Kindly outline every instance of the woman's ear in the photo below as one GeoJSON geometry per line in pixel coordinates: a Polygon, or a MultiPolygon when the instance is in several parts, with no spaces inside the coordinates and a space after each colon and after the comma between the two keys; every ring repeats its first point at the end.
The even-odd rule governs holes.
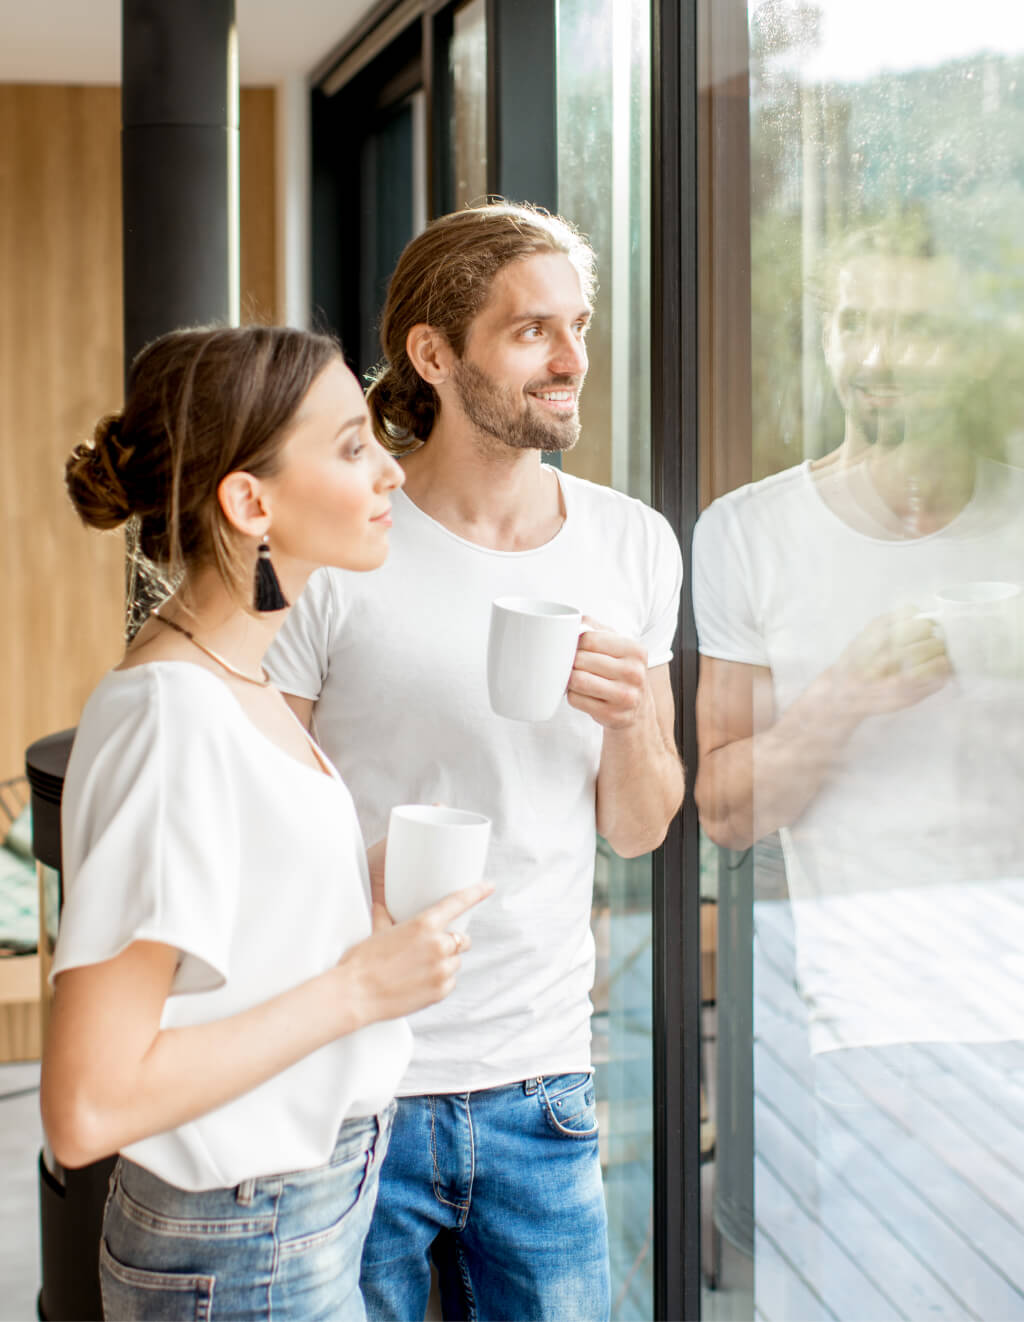
{"type": "Polygon", "coordinates": [[[217,489],[217,498],[225,518],[236,530],[245,535],[260,538],[265,535],[270,526],[270,514],[266,501],[266,492],[259,479],[244,471],[234,471],[221,480],[217,489]]]}
{"type": "Polygon", "coordinates": [[[424,381],[433,386],[437,386],[447,380],[450,375],[455,356],[445,335],[435,328],[420,322],[411,328],[406,339],[406,352],[415,370],[424,381]]]}

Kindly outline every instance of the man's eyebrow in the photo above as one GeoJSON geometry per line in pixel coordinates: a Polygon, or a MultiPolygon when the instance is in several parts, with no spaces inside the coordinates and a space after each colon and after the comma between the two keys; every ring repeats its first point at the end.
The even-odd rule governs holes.
{"type": "MultiPolygon", "coordinates": [[[[557,319],[559,314],[548,312],[535,312],[525,311],[511,314],[506,320],[507,324],[513,324],[539,322],[545,322],[557,319]]],[[[591,319],[594,311],[592,307],[586,306],[579,310],[573,320],[591,319]]]]}

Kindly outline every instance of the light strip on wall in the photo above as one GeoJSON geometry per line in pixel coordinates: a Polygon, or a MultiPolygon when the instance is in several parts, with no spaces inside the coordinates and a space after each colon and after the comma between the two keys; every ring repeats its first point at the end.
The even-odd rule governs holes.
{"type": "Polygon", "coordinates": [[[424,0],[402,0],[357,46],[342,59],[320,83],[321,90],[328,96],[334,95],[424,12],[424,0]]]}

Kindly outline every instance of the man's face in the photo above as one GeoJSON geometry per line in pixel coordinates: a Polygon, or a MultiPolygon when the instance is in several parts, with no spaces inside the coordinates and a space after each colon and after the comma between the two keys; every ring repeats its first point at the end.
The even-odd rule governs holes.
{"type": "Polygon", "coordinates": [[[868,255],[851,260],[838,272],[836,304],[824,327],[824,352],[842,408],[869,443],[894,444],[902,440],[908,423],[934,420],[950,406],[963,381],[965,362],[956,319],[959,304],[956,275],[951,264],[941,259],[868,255]]]}
{"type": "Polygon", "coordinates": [[[505,266],[494,280],[488,300],[471,325],[462,357],[455,364],[451,377],[462,412],[481,434],[514,449],[535,449],[549,452],[571,449],[579,435],[578,397],[588,365],[584,341],[592,310],[583,293],[578,272],[566,255],[552,253],[536,255],[505,266]]]}

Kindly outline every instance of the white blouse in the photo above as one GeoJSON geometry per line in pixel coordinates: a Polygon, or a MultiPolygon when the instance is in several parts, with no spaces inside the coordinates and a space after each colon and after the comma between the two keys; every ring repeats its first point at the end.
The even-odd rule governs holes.
{"type": "MultiPolygon", "coordinates": [[[[85,705],[67,770],[62,803],[63,882],[65,899],[52,973],[110,959],[138,939],[178,948],[181,959],[162,1017],[162,1027],[180,1027],[221,1019],[252,1007],[332,967],[347,949],[370,934],[369,882],[364,846],[349,792],[335,771],[329,776],[299,762],[256,729],[230,690],[212,673],[188,662],[156,662],[107,674],[85,705]]],[[[390,1100],[408,1062],[412,1039],[404,1020],[379,1022],[333,1041],[249,1092],[193,1121],[128,1146],[123,1154],[176,1186],[190,1190],[233,1186],[248,1178],[314,1167],[329,1159],[342,1120],[377,1111],[390,1100]]]]}

